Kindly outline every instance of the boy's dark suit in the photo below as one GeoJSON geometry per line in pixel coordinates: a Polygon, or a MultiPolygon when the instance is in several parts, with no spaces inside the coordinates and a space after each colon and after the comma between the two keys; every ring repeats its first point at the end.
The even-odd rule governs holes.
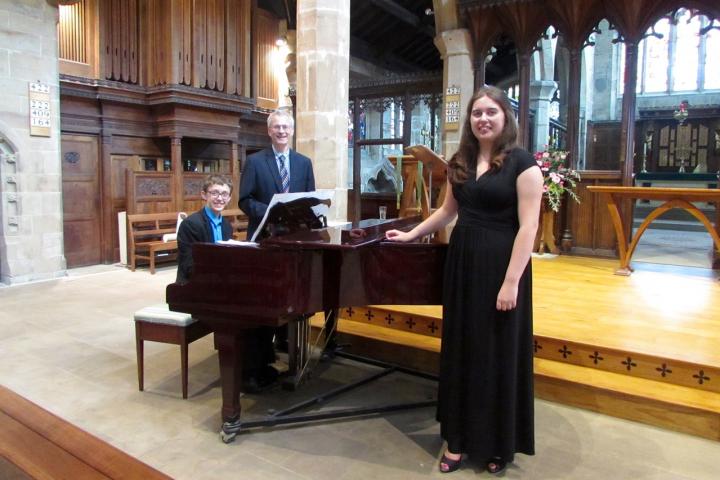
{"type": "MultiPolygon", "coordinates": [[[[272,149],[268,148],[247,157],[246,163],[241,175],[239,191],[239,206],[248,217],[247,239],[250,239],[259,225],[274,194],[282,192],[282,185],[276,158],[272,149]]],[[[290,149],[289,163],[290,167],[290,179],[289,192],[307,192],[316,190],[311,160],[307,157],[290,149]]]]}
{"type": "MultiPolygon", "coordinates": [[[[192,245],[197,242],[214,243],[214,238],[211,224],[203,208],[189,216],[181,223],[178,233],[178,269],[176,283],[186,283],[191,278],[193,270],[192,245]]],[[[253,377],[254,385],[250,386],[245,383],[243,388],[250,393],[264,383],[274,380],[274,377],[266,380],[257,377],[267,375],[268,365],[275,361],[275,355],[272,343],[272,330],[265,328],[246,332],[243,365],[243,373],[245,377],[253,377]]],[[[222,230],[222,240],[229,240],[232,235],[232,225],[227,217],[223,217],[222,230]]]]}
{"type": "MultiPolygon", "coordinates": [[[[176,283],[186,283],[192,274],[193,269],[192,246],[196,242],[213,243],[214,241],[213,230],[204,208],[187,217],[180,225],[177,238],[178,244],[178,266],[176,283]]],[[[232,235],[232,226],[230,222],[227,218],[223,217],[222,230],[222,240],[228,240],[232,235]]]]}

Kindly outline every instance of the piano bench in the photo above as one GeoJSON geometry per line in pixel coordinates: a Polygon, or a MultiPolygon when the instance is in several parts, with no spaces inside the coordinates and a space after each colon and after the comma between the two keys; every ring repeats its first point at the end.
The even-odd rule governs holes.
{"type": "Polygon", "coordinates": [[[150,341],[180,345],[181,351],[181,365],[182,393],[183,399],[187,399],[188,381],[188,345],[194,341],[203,337],[212,331],[209,328],[195,319],[188,313],[170,311],[167,304],[158,304],[141,309],[134,313],[139,390],[144,391],[144,341],[150,341]]]}

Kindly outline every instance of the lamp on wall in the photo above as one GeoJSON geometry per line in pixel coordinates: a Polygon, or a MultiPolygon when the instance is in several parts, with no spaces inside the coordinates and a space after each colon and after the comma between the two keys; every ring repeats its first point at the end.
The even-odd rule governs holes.
{"type": "Polygon", "coordinates": [[[683,100],[680,104],[678,110],[673,111],[673,116],[678,123],[678,124],[682,126],[687,118],[689,114],[688,108],[690,103],[686,100],[683,100]]]}

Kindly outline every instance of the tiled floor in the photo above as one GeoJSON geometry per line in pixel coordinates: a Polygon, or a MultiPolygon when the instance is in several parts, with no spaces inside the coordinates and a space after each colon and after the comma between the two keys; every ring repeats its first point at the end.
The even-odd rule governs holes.
{"type": "MultiPolygon", "coordinates": [[[[155,276],[142,269],[134,273],[119,267],[108,266],[74,271],[65,279],[0,288],[0,383],[172,476],[184,479],[391,479],[440,478],[436,463],[443,450],[432,408],[379,417],[262,430],[240,435],[233,444],[225,445],[219,439],[219,393],[217,361],[210,336],[190,345],[190,399],[181,400],[178,347],[161,344],[146,343],[146,392],[138,392],[132,313],[141,307],[164,300],[164,286],[175,278],[174,268],[163,268],[155,276]]],[[[543,479],[716,479],[720,443],[687,436],[547,402],[536,401],[536,456],[519,455],[504,478],[543,479]]],[[[260,395],[243,397],[242,404],[247,416],[260,416],[269,408],[280,408],[325,387],[333,387],[369,372],[373,368],[345,361],[341,365],[323,366],[307,386],[293,394],[279,390],[260,395]]],[[[337,402],[341,405],[387,401],[398,398],[424,399],[435,394],[432,382],[401,376],[393,376],[337,402]]],[[[451,478],[491,477],[471,463],[451,478]]]]}
{"type": "Polygon", "coordinates": [[[681,231],[649,228],[642,236],[633,257],[633,261],[705,268],[710,268],[712,264],[713,239],[707,231],[681,231]]]}

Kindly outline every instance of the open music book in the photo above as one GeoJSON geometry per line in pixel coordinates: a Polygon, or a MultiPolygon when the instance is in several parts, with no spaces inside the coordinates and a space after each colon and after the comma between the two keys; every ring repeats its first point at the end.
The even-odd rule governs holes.
{"type": "Polygon", "coordinates": [[[333,200],[335,191],[327,189],[310,192],[280,193],[274,195],[259,226],[254,233],[250,241],[255,242],[262,238],[276,234],[277,222],[282,221],[288,221],[295,225],[302,225],[307,228],[321,228],[327,225],[326,220],[329,214],[329,208],[333,200]]]}

